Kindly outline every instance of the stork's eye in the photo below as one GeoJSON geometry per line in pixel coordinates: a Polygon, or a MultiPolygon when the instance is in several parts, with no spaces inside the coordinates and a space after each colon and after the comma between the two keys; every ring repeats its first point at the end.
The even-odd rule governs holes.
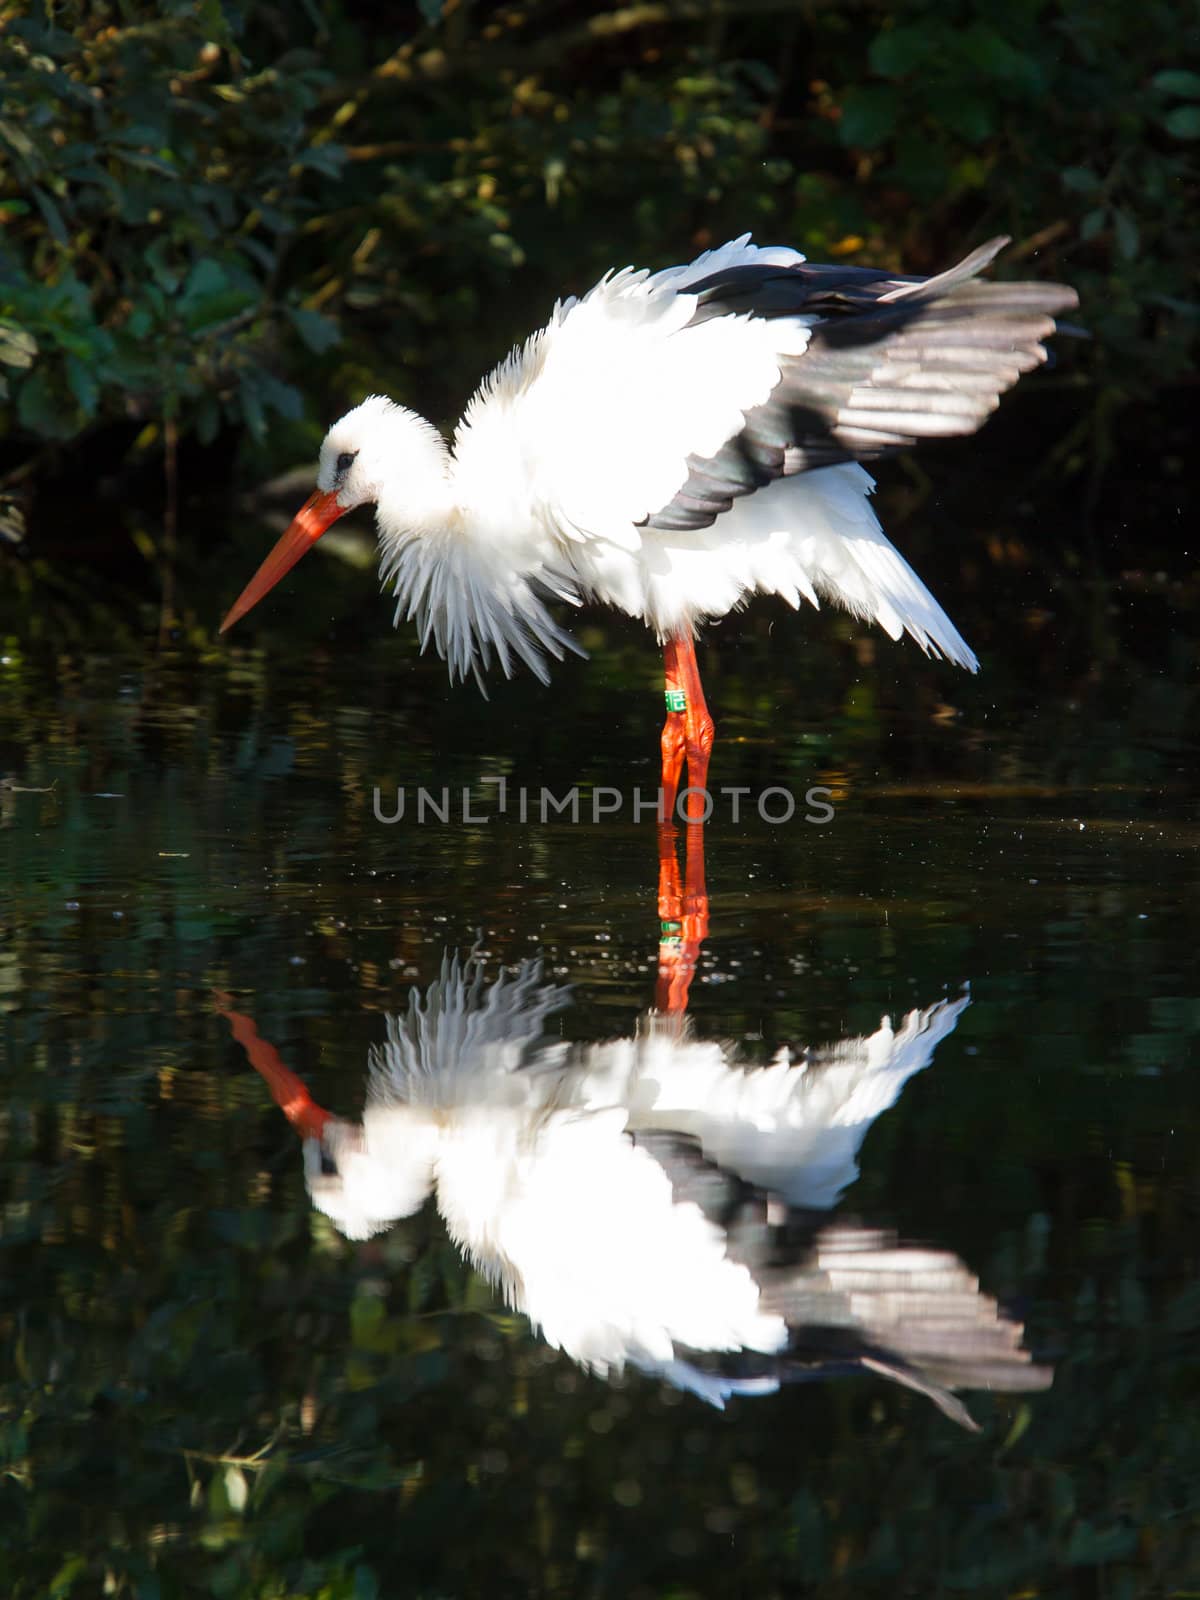
{"type": "Polygon", "coordinates": [[[320,1152],[320,1167],[321,1175],[327,1177],[338,1177],[338,1169],[336,1161],[323,1145],[320,1152]]]}
{"type": "Polygon", "coordinates": [[[336,470],[339,475],[345,474],[352,467],[358,452],[342,452],[338,457],[336,463],[336,470]]]}

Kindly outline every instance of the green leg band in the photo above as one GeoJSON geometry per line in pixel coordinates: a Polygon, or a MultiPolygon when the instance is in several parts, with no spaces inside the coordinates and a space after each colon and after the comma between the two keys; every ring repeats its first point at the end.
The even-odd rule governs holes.
{"type": "Polygon", "coordinates": [[[665,701],[668,712],[678,713],[686,711],[686,695],[683,690],[676,688],[667,688],[664,693],[665,701]]]}

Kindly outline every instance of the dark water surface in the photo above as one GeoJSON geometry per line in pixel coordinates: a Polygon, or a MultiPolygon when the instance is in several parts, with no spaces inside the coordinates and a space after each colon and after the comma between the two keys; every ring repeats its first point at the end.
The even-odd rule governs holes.
{"type": "MultiPolygon", "coordinates": [[[[459,1258],[431,1206],[367,1243],[347,1243],[309,1206],[297,1143],[214,1006],[227,994],[327,1107],[360,1114],[367,1052],[450,950],[481,948],[490,977],[536,955],[573,1001],[549,1026],[576,1041],[631,1035],[654,997],[659,931],[655,827],[630,815],[632,789],[654,784],[659,696],[653,641],[621,622],[584,629],[594,660],[478,698],[390,634],[368,578],[355,620],[321,628],[319,569],[281,598],[278,615],[218,648],[203,629],[163,650],[24,572],[4,605],[0,716],[0,984],[4,1061],[0,1338],[0,1591],[15,1595],[229,1596],[1195,1594],[1200,1548],[1197,861],[1194,631],[1153,576],[1116,591],[1082,578],[1048,621],[1016,579],[966,588],[948,608],[985,660],[975,683],[846,622],[763,609],[715,631],[704,657],[719,734],[712,783],[790,789],[798,814],[776,825],[720,805],[706,836],[711,924],[689,1000],[696,1036],[737,1042],[749,1060],[875,1030],[881,1018],[970,992],[958,1026],[870,1132],[843,1212],[958,1254],[1019,1320],[1056,1381],[1041,1395],[965,1395],[982,1433],[961,1432],[922,1397],[872,1377],[801,1386],[717,1410],[636,1371],[607,1384],[545,1346],[459,1258]],[[532,793],[580,785],[582,821],[461,820],[461,788],[493,813],[496,776],[532,793]],[[412,817],[416,786],[453,790],[451,821],[412,817]],[[595,784],[621,792],[622,813],[588,821],[595,784]],[[805,824],[803,794],[828,789],[833,821],[805,824]],[[405,786],[407,819],[390,826],[373,815],[376,785],[386,815],[405,786]]],[[[222,566],[202,578],[194,614],[214,617],[243,580],[222,566]]]]}

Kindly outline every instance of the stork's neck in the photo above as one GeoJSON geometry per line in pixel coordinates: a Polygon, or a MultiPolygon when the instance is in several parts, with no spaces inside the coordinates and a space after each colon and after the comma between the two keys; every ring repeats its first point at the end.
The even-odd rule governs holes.
{"type": "Polygon", "coordinates": [[[400,412],[396,418],[394,441],[390,441],[386,472],[380,472],[377,483],[376,514],[381,551],[386,552],[393,543],[403,542],[413,535],[432,534],[447,528],[456,520],[456,498],[450,472],[449,448],[440,433],[430,424],[410,412],[400,412]]]}

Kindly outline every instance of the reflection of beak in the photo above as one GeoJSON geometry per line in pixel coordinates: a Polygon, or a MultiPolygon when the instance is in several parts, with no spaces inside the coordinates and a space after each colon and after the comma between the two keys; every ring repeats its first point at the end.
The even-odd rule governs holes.
{"type": "Polygon", "coordinates": [[[304,505],[242,592],[221,623],[220,632],[225,632],[272,589],[324,533],[347,509],[339,504],[336,491],[324,492],[317,490],[304,505]]]}
{"type": "MultiPolygon", "coordinates": [[[[227,996],[217,996],[219,1013],[229,1022],[234,1039],[243,1047],[252,1065],[266,1082],[276,1102],[300,1135],[307,1141],[320,1141],[327,1124],[333,1119],[331,1114],[316,1104],[301,1079],[283,1063],[275,1047],[260,1037],[251,1018],[226,1008],[227,996]]],[[[320,1158],[318,1146],[318,1172],[320,1158]]]]}

